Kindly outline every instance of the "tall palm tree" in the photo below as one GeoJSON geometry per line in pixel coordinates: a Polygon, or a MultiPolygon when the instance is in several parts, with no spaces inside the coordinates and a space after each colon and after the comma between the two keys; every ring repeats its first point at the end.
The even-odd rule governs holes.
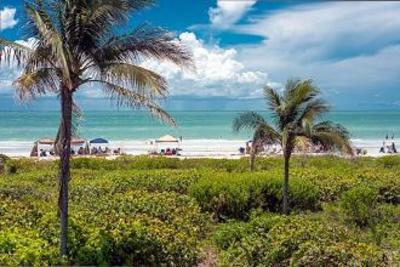
{"type": "Polygon", "coordinates": [[[118,35],[116,27],[126,23],[131,14],[153,4],[153,0],[37,0],[25,2],[27,37],[34,38],[34,44],[30,47],[18,43],[0,39],[1,61],[16,61],[23,70],[21,76],[13,83],[21,100],[47,94],[57,95],[60,99],[61,111],[61,120],[59,133],[60,145],[60,169],[59,192],[60,227],[60,255],[67,255],[68,207],[68,184],[70,177],[70,155],[72,123],[75,93],[80,90],[84,90],[90,85],[98,85],[116,104],[134,108],[143,107],[170,124],[176,123],[155,101],[157,98],[165,96],[167,92],[167,84],[165,79],[157,73],[138,65],[143,59],[166,60],[184,67],[193,67],[191,55],[165,30],[147,25],[139,26],[129,33],[118,35]]]}
{"type": "Polygon", "coordinates": [[[320,92],[311,80],[289,80],[286,84],[282,95],[276,90],[268,86],[264,88],[264,95],[267,105],[272,113],[274,127],[270,124],[259,114],[255,112],[246,112],[238,115],[233,122],[233,128],[236,132],[242,129],[246,129],[254,131],[253,142],[256,146],[262,146],[266,144],[278,143],[282,147],[284,159],[283,208],[283,213],[288,214],[289,174],[289,162],[296,145],[302,143],[306,140],[312,144],[327,145],[338,151],[352,155],[353,151],[350,144],[349,138],[349,134],[345,128],[339,124],[328,121],[316,121],[324,114],[330,110],[326,102],[320,98],[320,92]]]}

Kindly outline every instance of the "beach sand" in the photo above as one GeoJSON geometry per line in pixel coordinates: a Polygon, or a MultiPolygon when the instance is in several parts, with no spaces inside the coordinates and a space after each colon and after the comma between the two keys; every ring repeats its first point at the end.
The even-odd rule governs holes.
{"type": "MultiPolygon", "coordinates": [[[[182,149],[180,158],[229,158],[234,159],[242,157],[243,155],[239,153],[239,147],[245,147],[246,140],[233,140],[211,139],[197,139],[189,140],[190,139],[181,141],[180,148],[182,149]]],[[[150,144],[149,140],[123,140],[119,141],[113,141],[107,146],[113,149],[121,147],[123,153],[127,155],[147,155],[150,150],[154,147],[150,144]]],[[[25,141],[0,141],[0,154],[4,154],[11,157],[28,157],[33,146],[33,142],[25,141]]],[[[377,157],[390,154],[379,153],[379,150],[382,145],[382,140],[366,140],[354,139],[352,141],[353,147],[362,149],[367,151],[366,156],[377,157]]],[[[320,155],[322,154],[310,153],[310,155],[320,155]]],[[[400,145],[395,142],[396,146],[400,145]]]]}

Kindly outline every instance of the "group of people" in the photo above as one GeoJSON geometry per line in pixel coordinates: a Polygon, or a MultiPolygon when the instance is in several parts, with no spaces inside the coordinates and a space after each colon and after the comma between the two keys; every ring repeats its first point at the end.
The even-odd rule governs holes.
{"type": "Polygon", "coordinates": [[[90,154],[95,154],[93,155],[100,154],[110,154],[111,152],[111,150],[107,147],[106,146],[103,150],[101,146],[97,147],[99,148],[93,147],[91,149],[90,154]]]}
{"type": "MultiPolygon", "coordinates": [[[[90,154],[97,155],[104,155],[111,154],[111,152],[115,155],[120,155],[121,153],[121,148],[116,149],[112,151],[111,150],[110,148],[106,147],[103,149],[99,146],[98,148],[94,147],[90,150],[90,154]]],[[[40,149],[39,153],[39,157],[42,157],[55,156],[56,154],[53,149],[52,149],[48,151],[44,149],[40,149]]],[[[71,150],[71,155],[86,155],[88,154],[85,148],[83,147],[80,147],[77,152],[72,147],[71,150]]],[[[170,153],[174,153],[173,151],[170,153]]],[[[176,155],[176,150],[175,153],[176,155]]]]}
{"type": "Polygon", "coordinates": [[[40,149],[40,151],[39,156],[41,157],[54,156],[55,154],[53,149],[52,149],[49,151],[43,150],[45,149],[40,149]]]}
{"type": "Polygon", "coordinates": [[[397,153],[397,149],[394,140],[394,135],[391,136],[391,139],[389,139],[389,135],[387,134],[385,137],[385,139],[381,148],[380,149],[380,153],[397,153]]]}
{"type": "Polygon", "coordinates": [[[178,155],[178,149],[174,148],[170,149],[171,148],[167,148],[164,150],[165,149],[161,149],[160,154],[161,155],[169,156],[178,155]]]}

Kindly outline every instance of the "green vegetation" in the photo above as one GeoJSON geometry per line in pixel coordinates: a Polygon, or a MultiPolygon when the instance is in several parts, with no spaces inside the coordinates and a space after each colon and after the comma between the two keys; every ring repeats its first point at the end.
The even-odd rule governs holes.
{"type": "MultiPolygon", "coordinates": [[[[105,94],[118,105],[134,109],[143,108],[171,125],[176,125],[175,120],[157,104],[157,99],[167,96],[167,80],[159,74],[139,64],[146,59],[161,61],[167,61],[183,68],[191,68],[193,64],[191,55],[181,43],[175,41],[173,35],[163,29],[144,24],[124,32],[120,31],[132,15],[154,4],[153,0],[78,1],[74,0],[34,1],[24,0],[24,11],[25,37],[36,41],[30,46],[0,38],[0,63],[16,63],[23,70],[13,84],[21,100],[32,99],[44,95],[59,95],[60,101],[61,119],[56,139],[55,151],[60,157],[60,171],[59,210],[61,231],[60,236],[60,250],[62,255],[68,255],[68,220],[71,141],[76,129],[73,118],[82,114],[75,98],[80,97],[75,93],[94,85],[103,90],[105,94]]],[[[11,173],[15,170],[10,168],[11,173]]]]}
{"type": "Polygon", "coordinates": [[[254,172],[248,172],[248,160],[221,160],[199,159],[182,160],[157,157],[122,157],[112,161],[101,159],[73,159],[70,184],[69,256],[61,258],[58,249],[60,228],[57,211],[58,191],[58,162],[4,159],[4,167],[0,174],[0,265],[101,265],[192,266],[206,260],[211,254],[216,258],[218,266],[393,266],[400,264],[400,161],[396,156],[376,159],[368,158],[349,160],[332,157],[293,157],[292,162],[292,177],[290,187],[289,215],[281,215],[280,210],[282,199],[282,157],[259,158],[254,172]]]}
{"type": "Polygon", "coordinates": [[[343,153],[352,155],[353,153],[350,143],[350,139],[348,131],[341,125],[330,121],[318,121],[329,109],[328,104],[321,98],[319,89],[315,86],[311,80],[288,80],[282,94],[268,85],[264,89],[265,100],[269,109],[271,110],[273,119],[273,125],[269,123],[259,114],[255,112],[247,112],[239,114],[233,121],[233,128],[236,132],[242,129],[249,129],[254,131],[250,156],[250,170],[254,170],[255,155],[263,148],[267,145],[278,144],[282,147],[284,162],[284,175],[282,190],[282,210],[286,215],[289,211],[289,165],[292,153],[296,151],[300,151],[310,147],[318,146],[323,147],[327,151],[338,151],[343,153]]]}

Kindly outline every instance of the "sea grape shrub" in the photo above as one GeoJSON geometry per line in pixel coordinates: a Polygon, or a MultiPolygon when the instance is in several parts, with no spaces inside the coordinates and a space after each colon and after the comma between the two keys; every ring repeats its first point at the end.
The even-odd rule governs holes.
{"type": "MultiPolygon", "coordinates": [[[[153,169],[211,169],[229,172],[248,172],[248,158],[243,158],[238,160],[234,159],[183,159],[155,156],[150,157],[148,156],[122,156],[114,160],[108,160],[104,158],[74,158],[71,163],[74,169],[110,170],[119,170],[140,169],[144,170],[153,169]]],[[[257,163],[256,170],[269,170],[277,168],[281,168],[281,159],[276,157],[269,157],[267,158],[261,158],[257,159],[257,163]]]]}
{"type": "Polygon", "coordinates": [[[351,222],[360,227],[370,226],[374,224],[379,216],[377,208],[378,202],[378,195],[376,189],[366,185],[361,184],[343,193],[340,200],[340,206],[342,210],[347,221],[351,222]]]}
{"type": "MultiPolygon", "coordinates": [[[[280,176],[273,173],[244,173],[232,174],[211,172],[208,176],[205,175],[189,187],[189,194],[198,201],[203,210],[213,212],[215,220],[222,221],[230,218],[247,219],[252,209],[259,209],[276,212],[280,210],[282,199],[282,180],[280,176]]],[[[301,180],[293,177],[290,182],[290,201],[289,205],[292,210],[315,210],[319,209],[319,194],[317,188],[309,182],[305,180],[301,180]]]]}
{"type": "Polygon", "coordinates": [[[372,244],[360,243],[352,241],[343,241],[332,244],[322,245],[315,242],[305,242],[295,254],[290,262],[291,266],[307,267],[312,266],[387,266],[391,266],[391,262],[386,258],[387,256],[383,250],[372,244]]]}
{"type": "Polygon", "coordinates": [[[389,169],[395,169],[399,170],[400,168],[400,158],[397,156],[383,156],[385,157],[380,157],[376,159],[377,166],[389,169]]]}
{"type": "Polygon", "coordinates": [[[0,173],[4,172],[6,162],[10,159],[10,158],[5,155],[1,154],[0,155],[0,173]]]}
{"type": "Polygon", "coordinates": [[[10,174],[14,174],[18,172],[22,173],[24,172],[35,171],[44,170],[42,171],[49,170],[57,170],[58,166],[58,162],[57,160],[51,161],[39,161],[32,159],[11,159],[6,162],[5,166],[6,172],[10,174]]]}
{"type": "Polygon", "coordinates": [[[260,235],[265,235],[269,232],[272,227],[283,219],[281,216],[270,213],[263,213],[253,212],[250,216],[250,220],[247,222],[232,220],[225,223],[220,224],[216,230],[213,234],[211,239],[212,239],[219,249],[224,250],[228,249],[229,247],[233,247],[240,243],[243,237],[253,234],[255,232],[260,235]]]}
{"type": "MultiPolygon", "coordinates": [[[[259,221],[259,227],[252,227],[254,218],[247,223],[243,223],[242,228],[246,229],[241,236],[236,236],[228,242],[222,242],[218,239],[217,246],[222,250],[220,254],[220,265],[223,266],[391,266],[393,258],[387,252],[372,244],[368,244],[357,240],[357,235],[345,227],[334,222],[329,222],[316,218],[301,216],[291,216],[287,217],[280,217],[274,220],[273,217],[259,221]],[[267,224],[263,229],[262,223],[267,224]]],[[[216,239],[220,234],[218,229],[216,239]]],[[[225,228],[222,232],[229,232],[225,228]]],[[[228,224],[227,229],[233,225],[228,224]]]]}
{"type": "Polygon", "coordinates": [[[72,164],[72,169],[81,169],[104,170],[122,170],[137,169],[141,170],[156,169],[178,169],[180,159],[176,158],[159,157],[137,156],[122,156],[114,160],[110,160],[103,158],[92,159],[90,158],[77,158],[73,159],[72,164]]]}
{"type": "Polygon", "coordinates": [[[163,191],[180,193],[183,194],[187,193],[188,187],[193,183],[198,180],[202,173],[195,170],[168,170],[164,169],[158,170],[127,170],[105,171],[96,171],[84,169],[78,169],[72,173],[76,175],[84,176],[84,179],[78,180],[73,180],[72,183],[74,183],[82,188],[86,187],[99,188],[107,188],[116,193],[128,191],[134,189],[144,189],[153,192],[163,192],[163,191]]]}
{"type": "Polygon", "coordinates": [[[84,265],[96,265],[100,264],[115,265],[161,265],[165,264],[178,265],[194,265],[198,258],[199,240],[203,234],[205,223],[205,217],[200,212],[198,206],[193,200],[186,196],[173,193],[146,193],[146,191],[130,191],[122,193],[105,192],[81,195],[73,200],[72,213],[79,215],[79,225],[89,225],[87,232],[88,236],[84,244],[77,252],[77,264],[84,265]],[[89,201],[95,197],[95,204],[89,201]]]}
{"type": "MultiPolygon", "coordinates": [[[[212,238],[221,252],[221,265],[233,266],[260,265],[312,265],[313,260],[321,266],[337,265],[345,266],[347,261],[353,265],[367,265],[378,266],[400,261],[398,250],[400,243],[398,194],[400,186],[400,170],[395,166],[386,168],[374,159],[363,158],[351,161],[328,157],[306,158],[297,164],[295,157],[291,165],[292,177],[290,187],[292,211],[304,216],[284,216],[268,213],[280,211],[282,180],[282,159],[278,157],[272,158],[261,158],[257,160],[257,172],[250,174],[248,170],[248,159],[236,160],[218,160],[204,159],[178,160],[166,158],[124,157],[114,161],[102,159],[74,159],[75,167],[72,171],[71,188],[71,209],[69,225],[70,259],[60,260],[58,254],[58,240],[57,192],[58,178],[57,161],[10,160],[5,163],[16,166],[16,174],[0,173],[0,265],[124,265],[132,265],[132,261],[145,265],[197,265],[199,257],[199,248],[207,229],[207,219],[212,211],[216,220],[229,222],[225,224],[218,224],[216,233],[212,238]],[[376,190],[376,207],[379,217],[371,227],[353,227],[354,221],[342,209],[342,195],[360,184],[376,190]],[[319,211],[321,201],[336,208],[337,215],[344,215],[346,223],[338,216],[319,211]],[[322,232],[323,227],[328,227],[326,235],[322,232]],[[332,234],[331,228],[337,230],[337,235],[332,234]],[[343,230],[349,236],[342,238],[343,230]],[[233,217],[243,221],[230,221],[233,217]]],[[[354,199],[365,199],[364,194],[355,194],[354,199]]]]}
{"type": "Polygon", "coordinates": [[[143,181],[148,178],[143,170],[135,179],[128,170],[126,176],[139,182],[122,183],[124,174],[117,171],[113,173],[122,175],[114,180],[109,171],[89,171],[81,169],[74,170],[71,186],[71,193],[69,229],[69,237],[70,257],[61,262],[58,253],[58,240],[59,226],[56,212],[57,198],[57,173],[50,170],[35,170],[0,176],[0,265],[34,265],[38,266],[67,264],[72,265],[132,265],[137,263],[156,266],[165,265],[191,266],[196,264],[199,258],[199,244],[204,235],[208,215],[200,212],[199,206],[193,198],[176,192],[184,191],[185,186],[179,182],[191,178],[188,171],[184,172],[169,170],[170,177],[162,182],[168,176],[166,170],[158,170],[150,171],[150,175],[155,174],[154,180],[159,182],[157,189],[143,181]]]}
{"type": "Polygon", "coordinates": [[[25,229],[17,228],[10,228],[0,230],[0,264],[3,266],[40,266],[52,264],[63,264],[62,260],[59,259],[57,246],[54,246],[45,240],[37,237],[41,234],[36,230],[25,229]]]}

